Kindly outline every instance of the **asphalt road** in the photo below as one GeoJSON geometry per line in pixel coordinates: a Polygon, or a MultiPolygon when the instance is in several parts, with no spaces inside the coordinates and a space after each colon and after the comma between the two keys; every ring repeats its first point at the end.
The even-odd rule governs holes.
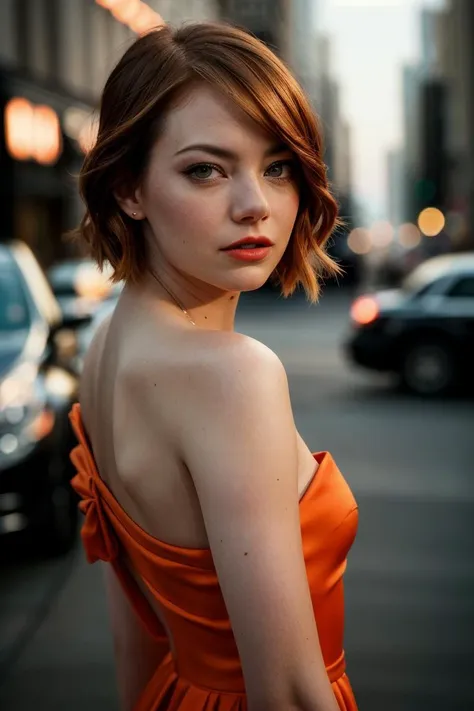
{"type": "MultiPolygon", "coordinates": [[[[346,579],[346,648],[348,668],[361,711],[471,711],[474,707],[474,407],[472,400],[429,402],[404,396],[392,388],[388,379],[355,371],[346,364],[339,348],[347,325],[348,295],[330,290],[318,306],[309,308],[302,300],[266,305],[264,299],[243,302],[237,328],[269,344],[280,356],[287,367],[297,427],[312,450],[329,449],[351,485],[360,507],[359,532],[350,555],[346,579]]],[[[4,711],[20,711],[36,708],[52,711],[110,711],[117,708],[111,646],[99,565],[87,566],[79,548],[69,558],[58,561],[24,560],[2,565],[0,581],[0,708],[4,711]]]]}

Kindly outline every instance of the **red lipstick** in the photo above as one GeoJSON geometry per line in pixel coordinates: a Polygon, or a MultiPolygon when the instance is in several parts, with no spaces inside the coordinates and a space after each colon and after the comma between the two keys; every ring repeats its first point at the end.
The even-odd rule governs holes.
{"type": "Polygon", "coordinates": [[[222,250],[232,257],[241,261],[251,262],[260,261],[268,255],[273,244],[273,242],[267,238],[262,236],[248,236],[233,243],[222,250]]]}

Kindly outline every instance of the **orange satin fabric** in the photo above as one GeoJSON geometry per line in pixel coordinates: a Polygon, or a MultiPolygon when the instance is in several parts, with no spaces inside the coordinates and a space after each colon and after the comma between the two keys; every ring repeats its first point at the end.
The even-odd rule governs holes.
{"type": "MultiPolygon", "coordinates": [[[[168,544],[151,537],[127,515],[99,476],[81,418],[80,405],[75,404],[69,416],[79,443],[72,451],[71,458],[78,472],[71,483],[81,498],[79,506],[85,516],[81,533],[87,558],[90,563],[101,560],[111,563],[135,611],[149,633],[164,646],[162,660],[135,707],[134,711],[245,711],[247,707],[243,677],[237,649],[209,549],[189,549],[168,544]],[[173,657],[163,628],[152,608],[123,562],[121,552],[125,553],[135,572],[143,580],[162,611],[174,641],[175,653],[173,657]]],[[[349,488],[329,453],[322,452],[314,455],[319,464],[318,470],[300,502],[300,515],[305,563],[325,665],[341,711],[358,711],[345,668],[343,645],[344,607],[342,578],[346,565],[346,557],[354,539],[357,527],[357,505],[349,488]]]]}

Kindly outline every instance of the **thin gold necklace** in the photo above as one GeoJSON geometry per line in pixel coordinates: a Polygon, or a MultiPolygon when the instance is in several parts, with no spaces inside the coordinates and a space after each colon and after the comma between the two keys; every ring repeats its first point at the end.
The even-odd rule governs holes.
{"type": "Polygon", "coordinates": [[[189,313],[185,308],[181,302],[174,294],[162,281],[152,269],[150,269],[150,272],[155,279],[169,295],[186,316],[191,323],[195,326],[197,325],[189,313]]]}

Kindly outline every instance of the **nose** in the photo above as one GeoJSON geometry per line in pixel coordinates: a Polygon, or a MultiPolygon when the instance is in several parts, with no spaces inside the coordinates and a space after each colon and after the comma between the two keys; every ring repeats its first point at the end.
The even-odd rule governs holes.
{"type": "Polygon", "coordinates": [[[269,214],[269,205],[266,197],[259,182],[255,177],[250,177],[237,183],[233,195],[231,210],[233,222],[254,224],[267,218],[269,214]]]}

